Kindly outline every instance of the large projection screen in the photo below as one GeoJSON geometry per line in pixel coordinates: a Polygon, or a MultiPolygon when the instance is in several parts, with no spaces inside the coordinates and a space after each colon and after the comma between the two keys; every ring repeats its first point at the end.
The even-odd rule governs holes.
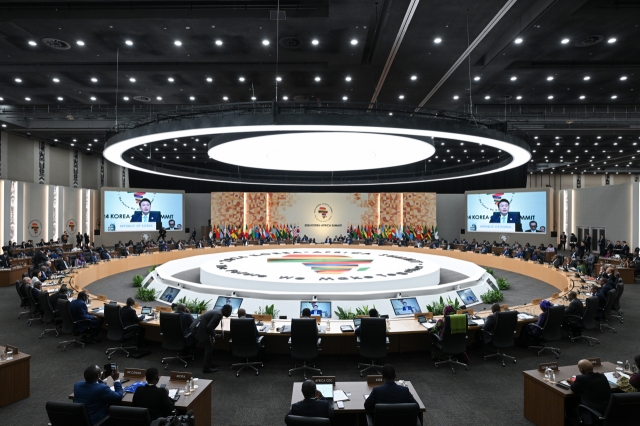
{"type": "Polygon", "coordinates": [[[516,233],[534,233],[544,235],[551,231],[547,216],[547,192],[543,191],[536,192],[525,191],[517,192],[467,193],[467,223],[466,228],[467,232],[516,233]]]}
{"type": "Polygon", "coordinates": [[[102,192],[102,204],[103,232],[107,233],[122,232],[155,231],[160,225],[168,231],[184,231],[184,191],[164,191],[137,189],[104,188],[102,192]]]}

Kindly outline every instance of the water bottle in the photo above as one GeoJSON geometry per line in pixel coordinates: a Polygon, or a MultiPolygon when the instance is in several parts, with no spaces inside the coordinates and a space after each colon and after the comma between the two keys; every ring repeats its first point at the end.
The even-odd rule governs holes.
{"type": "Polygon", "coordinates": [[[545,381],[549,381],[550,379],[550,373],[551,371],[549,367],[548,366],[545,370],[545,375],[544,379],[545,381]]]}
{"type": "Polygon", "coordinates": [[[552,371],[551,370],[551,374],[550,381],[552,383],[556,383],[556,377],[554,372],[552,371]]]}
{"type": "Polygon", "coordinates": [[[276,326],[275,328],[275,321],[276,320],[272,319],[271,324],[271,330],[275,330],[276,326]]]}
{"type": "Polygon", "coordinates": [[[327,323],[326,329],[328,333],[329,330],[330,332],[330,321],[328,318],[327,323]]]}
{"type": "Polygon", "coordinates": [[[390,331],[390,323],[389,319],[386,319],[386,327],[387,331],[390,331]]]}
{"type": "Polygon", "coordinates": [[[631,367],[629,361],[627,360],[625,360],[624,369],[625,372],[627,372],[631,371],[631,367]]]}
{"type": "Polygon", "coordinates": [[[184,394],[185,396],[189,396],[191,393],[191,379],[190,379],[186,382],[184,390],[184,394]]]}

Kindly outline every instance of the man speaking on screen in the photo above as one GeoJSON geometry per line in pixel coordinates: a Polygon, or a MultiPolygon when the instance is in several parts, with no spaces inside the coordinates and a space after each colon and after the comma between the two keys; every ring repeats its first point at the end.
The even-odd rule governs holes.
{"type": "Polygon", "coordinates": [[[136,211],[131,218],[130,222],[148,222],[152,223],[157,222],[161,222],[161,213],[158,211],[151,211],[151,201],[146,198],[142,198],[139,204],[140,211],[136,211]]]}
{"type": "Polygon", "coordinates": [[[498,203],[499,212],[494,212],[491,218],[489,223],[496,223],[515,224],[515,232],[523,232],[522,228],[520,216],[520,212],[509,212],[510,205],[509,201],[505,199],[501,199],[498,203]]]}

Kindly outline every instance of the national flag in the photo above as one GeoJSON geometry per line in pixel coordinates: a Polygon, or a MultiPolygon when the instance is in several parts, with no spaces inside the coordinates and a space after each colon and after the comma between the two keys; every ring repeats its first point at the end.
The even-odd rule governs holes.
{"type": "Polygon", "coordinates": [[[438,228],[437,224],[435,228],[435,232],[434,234],[436,239],[439,239],[438,228]]]}

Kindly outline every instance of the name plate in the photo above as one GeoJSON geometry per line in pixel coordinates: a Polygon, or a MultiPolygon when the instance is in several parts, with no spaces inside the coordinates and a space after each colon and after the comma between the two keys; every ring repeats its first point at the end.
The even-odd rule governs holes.
{"type": "Polygon", "coordinates": [[[7,349],[8,350],[13,350],[13,354],[16,355],[20,352],[19,351],[18,348],[12,345],[7,344],[5,347],[5,353],[7,349]]]}
{"type": "Polygon", "coordinates": [[[534,305],[539,305],[542,301],[544,299],[540,298],[535,298],[537,299],[532,299],[531,304],[534,305]]]}
{"type": "Polygon", "coordinates": [[[161,306],[156,306],[155,310],[157,311],[155,312],[164,312],[171,313],[172,311],[171,307],[161,306]]]}
{"type": "Polygon", "coordinates": [[[432,319],[433,317],[433,313],[431,312],[426,312],[422,313],[414,313],[414,320],[416,320],[417,321],[420,316],[424,317],[427,319],[432,319]]]}
{"type": "Polygon", "coordinates": [[[335,376],[312,376],[311,378],[315,383],[322,384],[331,384],[335,385],[335,376]]]}
{"type": "Polygon", "coordinates": [[[188,372],[182,372],[172,371],[170,375],[170,380],[173,381],[187,381],[193,377],[192,373],[188,372]]]}
{"type": "Polygon", "coordinates": [[[501,304],[500,307],[500,311],[505,312],[503,311],[508,311],[508,304],[501,304]]]}
{"type": "Polygon", "coordinates": [[[591,362],[594,367],[596,366],[600,366],[602,365],[601,360],[599,357],[594,357],[596,358],[586,358],[587,360],[591,362]]]}
{"type": "Polygon", "coordinates": [[[555,292],[557,293],[553,293],[551,296],[552,299],[558,298],[560,294],[559,292],[555,292]]]}
{"type": "Polygon", "coordinates": [[[264,314],[251,314],[253,319],[258,322],[262,321],[263,322],[268,322],[272,321],[272,315],[264,314]]]}
{"type": "Polygon", "coordinates": [[[98,293],[97,298],[98,300],[102,301],[106,301],[107,299],[105,295],[99,294],[98,293]]]}
{"type": "Polygon", "coordinates": [[[133,368],[126,368],[125,366],[124,372],[124,376],[127,377],[144,379],[145,377],[146,371],[145,369],[133,368]]]}
{"type": "Polygon", "coordinates": [[[545,363],[539,364],[538,369],[538,371],[544,372],[547,368],[550,368],[555,371],[558,371],[558,363],[553,362],[551,363],[545,363]]]}
{"type": "Polygon", "coordinates": [[[457,309],[456,314],[463,314],[468,313],[471,317],[474,313],[473,309],[464,309],[462,310],[458,310],[457,309]]]}
{"type": "Polygon", "coordinates": [[[370,386],[378,386],[384,384],[384,380],[382,375],[368,375],[367,378],[367,384],[370,386]]]}

